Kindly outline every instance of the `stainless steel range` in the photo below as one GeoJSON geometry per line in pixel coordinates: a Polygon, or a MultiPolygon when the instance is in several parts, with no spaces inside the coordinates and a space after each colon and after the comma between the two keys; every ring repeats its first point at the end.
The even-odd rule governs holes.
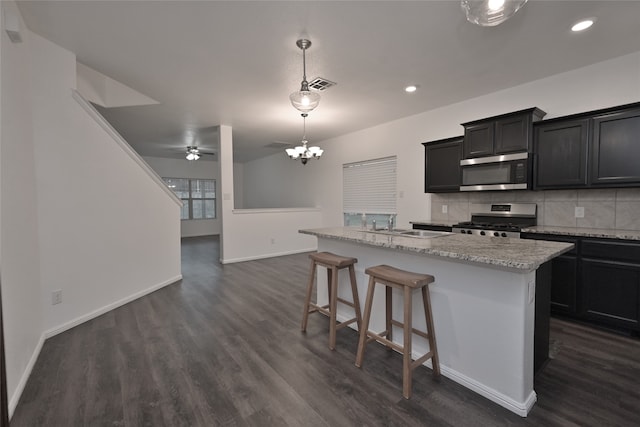
{"type": "Polygon", "coordinates": [[[453,226],[452,231],[456,233],[477,235],[495,237],[500,237],[519,238],[521,229],[525,227],[535,226],[537,223],[537,205],[534,203],[496,203],[494,204],[471,204],[471,221],[459,223],[453,226]]]}

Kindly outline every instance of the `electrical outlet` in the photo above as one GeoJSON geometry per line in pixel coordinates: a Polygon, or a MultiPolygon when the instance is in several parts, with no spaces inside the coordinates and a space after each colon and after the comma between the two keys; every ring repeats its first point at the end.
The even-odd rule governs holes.
{"type": "Polygon", "coordinates": [[[52,292],[52,305],[54,305],[62,303],[62,290],[56,290],[52,292]]]}
{"type": "Polygon", "coordinates": [[[275,243],[275,238],[271,238],[270,241],[270,242],[273,246],[275,243]]]}
{"type": "Polygon", "coordinates": [[[575,218],[584,218],[585,213],[584,208],[585,207],[575,207],[575,218]]]}
{"type": "Polygon", "coordinates": [[[442,205],[442,213],[446,213],[444,214],[448,213],[448,205],[442,205]]]}

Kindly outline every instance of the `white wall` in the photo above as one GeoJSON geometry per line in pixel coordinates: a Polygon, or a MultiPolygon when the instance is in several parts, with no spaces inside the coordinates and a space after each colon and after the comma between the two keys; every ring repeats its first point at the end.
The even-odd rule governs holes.
{"type": "MultiPolygon", "coordinates": [[[[295,179],[307,191],[270,196],[275,199],[293,196],[287,203],[309,204],[309,195],[313,196],[312,205],[322,207],[322,225],[327,226],[342,225],[342,164],[357,161],[394,155],[398,157],[398,227],[408,227],[411,220],[429,219],[431,214],[431,196],[424,193],[424,149],[420,143],[464,134],[460,123],[536,106],[547,112],[546,118],[550,118],[640,101],[640,52],[632,54],[487,95],[317,143],[325,150],[322,158],[306,169],[304,174],[298,174],[295,168],[284,169],[270,179],[263,175],[259,183],[250,181],[245,173],[245,188],[259,186],[276,190],[287,187],[286,181],[295,179]]],[[[252,167],[258,169],[274,168],[281,162],[275,155],[255,162],[252,167]]]]}
{"type": "Polygon", "coordinates": [[[42,299],[46,329],[54,331],[75,323],[77,319],[148,289],[177,280],[180,276],[180,250],[179,205],[128,155],[72,97],[71,89],[75,87],[76,60],[73,54],[32,33],[32,73],[38,204],[38,221],[40,236],[41,279],[43,287],[42,299]],[[54,307],[50,303],[51,292],[58,289],[63,290],[63,303],[54,307]]]}
{"type": "Polygon", "coordinates": [[[268,157],[267,161],[260,159],[243,164],[243,182],[250,184],[243,187],[243,207],[247,209],[264,208],[283,208],[314,207],[314,195],[307,191],[303,177],[312,169],[322,167],[316,163],[322,162],[322,159],[309,161],[305,166],[299,160],[294,161],[287,156],[283,152],[268,157]],[[277,186],[272,184],[277,181],[277,186]]]}
{"type": "MultiPolygon", "coordinates": [[[[184,159],[176,159],[152,157],[144,157],[144,159],[155,172],[162,177],[173,178],[212,179],[217,181],[218,167],[218,162],[205,160],[191,161],[184,159]]],[[[189,237],[209,235],[217,235],[221,233],[219,200],[216,200],[216,219],[186,220],[181,221],[181,237],[189,237]]],[[[219,184],[216,181],[216,190],[218,194],[219,184]]],[[[219,198],[219,194],[215,195],[219,198]]]]}
{"type": "MultiPolygon", "coordinates": [[[[3,306],[9,403],[12,414],[45,338],[181,278],[179,204],[152,175],[141,167],[136,156],[114,141],[71,95],[76,81],[76,59],[73,54],[28,31],[23,25],[23,43],[11,44],[2,30],[1,72],[2,108],[0,140],[0,193],[2,197],[0,231],[3,306]],[[62,289],[63,303],[51,306],[51,292],[62,289]]],[[[2,7],[17,10],[14,3],[2,2],[2,7]]]]}
{"type": "MultiPolygon", "coordinates": [[[[8,395],[10,399],[10,413],[17,403],[16,391],[22,388],[26,379],[22,373],[30,370],[42,344],[43,316],[41,305],[40,261],[38,241],[37,190],[35,171],[30,72],[30,56],[31,38],[28,31],[21,31],[23,42],[16,44],[10,42],[5,31],[1,29],[1,107],[2,113],[0,125],[0,185],[1,202],[0,241],[2,281],[2,295],[8,395]]],[[[2,8],[18,13],[14,3],[2,2],[2,8]]]]}
{"type": "Polygon", "coordinates": [[[236,172],[232,161],[233,157],[232,128],[222,125],[219,132],[220,186],[223,233],[220,248],[220,259],[222,263],[229,263],[315,250],[317,243],[315,237],[298,233],[298,229],[319,227],[321,223],[321,210],[316,208],[304,209],[235,209],[234,204],[235,197],[234,178],[236,172]]]}

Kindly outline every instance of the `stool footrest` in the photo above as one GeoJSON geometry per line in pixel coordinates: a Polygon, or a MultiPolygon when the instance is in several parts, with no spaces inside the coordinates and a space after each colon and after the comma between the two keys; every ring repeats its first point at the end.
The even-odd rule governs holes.
{"type": "Polygon", "coordinates": [[[339,302],[348,306],[353,307],[354,307],[354,303],[350,301],[342,299],[343,298],[338,297],[337,300],[339,302]]]}
{"type": "Polygon", "coordinates": [[[350,324],[357,322],[357,318],[353,318],[342,322],[341,322],[336,325],[336,329],[340,329],[349,325],[350,324]]]}
{"type": "Polygon", "coordinates": [[[368,342],[375,341],[377,341],[400,352],[403,352],[403,346],[402,346],[391,341],[379,334],[370,331],[366,331],[369,338],[368,342]]]}
{"type": "MultiPolygon", "coordinates": [[[[331,317],[331,312],[328,305],[318,306],[314,304],[309,305],[313,308],[309,310],[309,314],[316,312],[320,313],[328,317],[331,317]]],[[[358,317],[353,317],[355,318],[350,319],[340,322],[336,325],[336,329],[340,329],[353,323],[358,321],[358,317]]]]}
{"type": "MultiPolygon", "coordinates": [[[[429,335],[425,332],[414,328],[411,329],[413,333],[426,339],[429,339],[429,335]]],[[[391,320],[391,323],[395,326],[397,326],[401,328],[404,328],[404,323],[401,322],[396,320],[391,320]]]]}
{"type": "Polygon", "coordinates": [[[421,357],[412,362],[411,368],[414,369],[421,365],[429,359],[433,357],[433,351],[429,351],[429,352],[425,354],[421,357]]]}

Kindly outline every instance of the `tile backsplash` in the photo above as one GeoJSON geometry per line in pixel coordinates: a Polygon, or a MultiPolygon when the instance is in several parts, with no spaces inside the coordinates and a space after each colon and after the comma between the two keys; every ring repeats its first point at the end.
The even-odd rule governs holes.
{"type": "Polygon", "coordinates": [[[538,225],[613,229],[640,230],[640,188],[629,188],[627,189],[594,189],[572,190],[523,191],[487,192],[472,192],[431,194],[431,217],[434,222],[440,220],[450,222],[468,221],[470,217],[470,204],[477,203],[494,203],[505,202],[536,203],[538,211],[538,225]],[[577,207],[584,207],[584,218],[576,218],[575,212],[577,207]],[[447,213],[443,213],[443,205],[447,205],[447,213]]]}

